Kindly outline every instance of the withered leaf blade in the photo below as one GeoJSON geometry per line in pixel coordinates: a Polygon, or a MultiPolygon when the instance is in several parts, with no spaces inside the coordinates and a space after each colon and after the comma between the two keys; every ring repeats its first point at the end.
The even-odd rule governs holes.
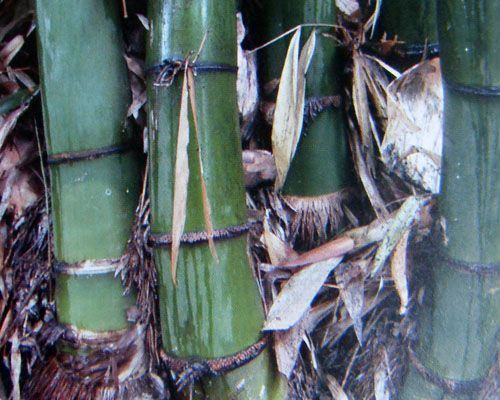
{"type": "Polygon", "coordinates": [[[359,11],[359,4],[357,0],[335,0],[335,3],[338,9],[343,13],[349,16],[353,14],[358,11],[359,11]]]}
{"type": "Polygon", "coordinates": [[[304,335],[312,332],[319,322],[327,316],[331,311],[333,307],[333,303],[327,302],[314,307],[307,312],[300,320],[297,324],[290,329],[283,331],[277,331],[273,333],[274,343],[274,351],[276,355],[276,361],[279,372],[289,378],[296,363],[301,344],[304,340],[304,335]]]}
{"type": "Polygon", "coordinates": [[[349,400],[349,398],[345,392],[342,387],[338,382],[332,375],[328,374],[326,374],[326,383],[329,390],[331,394],[335,400],[349,400]]]}
{"type": "Polygon", "coordinates": [[[263,234],[263,242],[265,243],[272,265],[281,265],[287,260],[291,260],[296,259],[298,255],[293,248],[284,241],[279,238],[273,233],[268,229],[266,229],[266,225],[265,223],[263,234]]]}
{"type": "Polygon", "coordinates": [[[218,264],[219,260],[213,238],[213,226],[211,216],[211,210],[204,175],[203,162],[201,152],[201,146],[199,134],[199,128],[197,116],[195,86],[195,82],[192,70],[189,68],[187,71],[188,88],[191,108],[195,130],[195,136],[199,166],[201,190],[205,224],[205,226],[208,236],[208,241],[210,250],[213,257],[218,264]]]}
{"type": "Polygon", "coordinates": [[[379,272],[406,231],[410,229],[416,217],[419,210],[425,202],[424,198],[416,196],[409,196],[397,212],[395,217],[389,226],[387,232],[379,246],[375,255],[372,267],[371,277],[373,277],[379,272]]]}
{"type": "Polygon", "coordinates": [[[283,267],[297,267],[317,262],[320,262],[333,257],[338,257],[343,255],[355,248],[355,243],[353,239],[349,237],[342,237],[326,243],[313,249],[301,254],[293,259],[288,259],[280,264],[279,265],[283,267]]]}
{"type": "Polygon", "coordinates": [[[389,169],[405,178],[409,179],[425,189],[434,193],[439,193],[439,182],[443,135],[442,127],[443,111],[443,92],[440,68],[439,57],[420,63],[406,71],[388,86],[387,107],[388,121],[382,145],[382,159],[389,169]]]}
{"type": "Polygon", "coordinates": [[[177,140],[175,170],[173,210],[172,231],[171,271],[173,283],[176,283],[176,271],[181,237],[184,230],[186,216],[187,198],[189,174],[188,152],[189,136],[188,98],[189,94],[187,84],[187,72],[188,68],[185,68],[184,76],[182,86],[177,140]]]}
{"type": "Polygon", "coordinates": [[[301,29],[299,28],[292,37],[285,59],[281,76],[277,97],[272,130],[272,147],[276,162],[277,172],[276,189],[280,189],[283,185],[288,168],[294,134],[298,120],[295,113],[297,92],[298,64],[301,29]]]}
{"type": "Polygon", "coordinates": [[[306,81],[305,77],[315,48],[315,31],[313,30],[304,46],[299,59],[299,50],[301,30],[300,27],[295,33],[291,40],[285,60],[280,81],[274,114],[272,133],[272,143],[273,153],[275,157],[277,172],[277,178],[275,184],[275,189],[278,190],[283,186],[291,161],[295,153],[302,129],[304,115],[303,114],[305,99],[305,89],[306,81]]]}
{"type": "Polygon", "coordinates": [[[285,330],[295,325],[309,308],[311,303],[330,273],[341,261],[343,257],[333,257],[333,258],[307,266],[292,276],[285,285],[272,305],[265,323],[263,330],[285,330]]]}
{"type": "Polygon", "coordinates": [[[355,263],[351,263],[347,264],[342,264],[335,270],[335,277],[340,289],[340,295],[353,322],[354,330],[361,346],[363,343],[363,327],[362,320],[364,304],[364,275],[361,267],[355,263]]]}
{"type": "Polygon", "coordinates": [[[11,378],[13,385],[11,396],[12,400],[20,400],[20,387],[21,365],[21,361],[20,344],[18,336],[18,331],[11,337],[11,351],[10,358],[11,378]]]}
{"type": "Polygon", "coordinates": [[[20,50],[24,44],[24,39],[22,35],[17,35],[11,39],[0,51],[0,62],[4,68],[9,65],[12,60],[15,56],[20,50]]]}
{"type": "Polygon", "coordinates": [[[407,247],[410,230],[406,230],[394,250],[391,260],[391,274],[397,291],[400,298],[400,314],[402,315],[406,314],[409,300],[409,295],[407,279],[407,247]]]}

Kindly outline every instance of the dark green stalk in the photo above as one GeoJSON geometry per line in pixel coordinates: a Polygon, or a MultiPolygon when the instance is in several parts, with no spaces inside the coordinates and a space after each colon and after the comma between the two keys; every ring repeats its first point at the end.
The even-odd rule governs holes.
{"type": "MultiPolygon", "coordinates": [[[[500,128],[500,100],[497,95],[488,94],[500,88],[500,66],[498,41],[500,26],[497,16],[500,12],[500,3],[494,0],[481,2],[471,1],[446,0],[439,3],[439,35],[443,76],[445,83],[444,132],[444,161],[442,191],[439,208],[446,219],[449,245],[443,249],[446,257],[466,263],[498,264],[500,257],[498,242],[500,236],[499,205],[498,132],[500,128]]],[[[483,379],[498,356],[496,335],[500,318],[500,304],[497,275],[468,273],[454,269],[446,262],[436,260],[426,284],[425,308],[421,309],[417,355],[425,366],[439,377],[460,381],[483,379]]],[[[428,382],[412,368],[405,384],[403,398],[450,399],[468,399],[489,398],[476,391],[466,394],[443,394],[443,389],[428,382]]],[[[480,390],[487,391],[488,382],[480,390]]]]}
{"type": "MultiPolygon", "coordinates": [[[[288,174],[283,191],[287,194],[295,196],[315,196],[332,193],[344,188],[352,183],[352,167],[348,150],[346,126],[342,108],[335,108],[331,106],[321,112],[306,125],[288,174]]],[[[264,2],[260,15],[256,18],[254,29],[261,32],[260,42],[266,42],[295,26],[304,23],[336,23],[336,11],[335,2],[316,0],[302,0],[296,1],[272,0],[264,2]]],[[[307,74],[306,93],[306,100],[328,96],[339,95],[341,92],[342,66],[339,48],[331,37],[326,37],[322,34],[329,32],[329,28],[318,28],[316,48],[307,74]]],[[[280,76],[289,41],[285,39],[278,41],[259,52],[260,77],[262,84],[280,76]]],[[[305,29],[302,35],[303,43],[309,35],[310,29],[305,29]]]]}
{"type": "Polygon", "coordinates": [[[438,51],[437,40],[437,21],[436,0],[409,0],[405,1],[391,0],[383,0],[378,21],[377,21],[375,38],[380,38],[384,33],[387,40],[393,40],[397,38],[397,43],[392,49],[389,60],[393,65],[407,68],[422,60],[426,55],[427,57],[436,55],[438,51]]]}
{"type": "MultiPolygon", "coordinates": [[[[215,245],[220,263],[215,262],[207,243],[192,245],[181,244],[177,266],[177,286],[172,283],[170,249],[158,249],[155,254],[159,275],[159,298],[162,336],[164,349],[171,356],[213,358],[225,356],[238,352],[259,340],[263,319],[262,305],[247,254],[246,235],[227,240],[217,241],[215,245]]],[[[236,89],[236,73],[229,71],[200,72],[194,77],[196,111],[199,127],[199,146],[214,230],[246,223],[246,212],[239,135],[236,89]]],[[[217,64],[236,65],[236,36],[235,5],[233,1],[205,0],[194,3],[178,0],[167,2],[156,0],[150,2],[149,12],[151,25],[148,52],[148,65],[156,65],[167,59],[182,60],[192,52],[196,53],[206,34],[206,40],[196,63],[201,64],[217,64]]],[[[176,151],[183,72],[175,77],[172,86],[155,86],[153,77],[148,84],[149,110],[152,233],[172,233],[176,151]]],[[[250,363],[220,378],[203,380],[203,385],[210,398],[280,398],[280,383],[266,349],[259,357],[250,363]]],[[[198,148],[190,110],[189,178],[185,232],[205,231],[198,148]]]]}
{"type": "MultiPolygon", "coordinates": [[[[124,289],[119,278],[115,278],[113,267],[105,273],[99,272],[93,260],[108,264],[106,260],[119,259],[125,252],[138,196],[140,180],[140,168],[137,155],[134,150],[93,159],[50,164],[52,206],[54,266],[59,271],[56,276],[55,299],[59,324],[78,333],[97,336],[104,334],[108,335],[134,327],[127,319],[127,310],[136,303],[133,295],[123,295],[124,289]],[[85,261],[90,265],[77,274],[71,273],[65,265],[85,261]]],[[[36,6],[40,74],[44,121],[49,162],[61,154],[96,150],[104,147],[127,145],[132,141],[132,134],[125,129],[126,111],[130,98],[126,67],[123,56],[119,11],[115,2],[92,0],[80,2],[57,0],[38,0],[36,6]]],[[[90,391],[100,390],[89,383],[90,378],[74,373],[71,390],[61,381],[48,385],[42,379],[29,395],[44,398],[64,398],[68,391],[84,386],[90,391]]],[[[93,344],[86,348],[80,341],[76,350],[88,352],[96,349],[93,344]]],[[[63,353],[70,349],[66,346],[59,346],[63,353]]],[[[105,381],[93,384],[106,386],[105,381]]],[[[112,385],[122,385],[122,380],[112,385]]],[[[94,391],[92,396],[100,398],[94,391]]],[[[112,351],[109,357],[116,357],[112,351]]]]}

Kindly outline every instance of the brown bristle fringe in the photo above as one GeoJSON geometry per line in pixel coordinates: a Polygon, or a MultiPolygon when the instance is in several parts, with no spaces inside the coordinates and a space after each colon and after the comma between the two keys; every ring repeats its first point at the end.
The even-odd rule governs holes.
{"type": "Polygon", "coordinates": [[[289,237],[292,242],[300,241],[305,248],[311,248],[327,241],[343,227],[348,224],[345,209],[345,204],[352,204],[354,197],[353,193],[347,189],[334,193],[311,197],[287,196],[283,196],[282,199],[286,207],[289,211],[288,222],[289,229],[288,230],[289,237]]]}
{"type": "MultiPolygon", "coordinates": [[[[65,399],[80,400],[101,400],[151,398],[163,398],[164,394],[163,384],[160,378],[147,371],[147,359],[143,342],[143,326],[137,325],[132,329],[128,330],[117,338],[113,336],[107,343],[101,342],[96,350],[86,355],[61,353],[50,358],[46,364],[38,366],[31,380],[25,385],[23,398],[28,400],[43,399],[61,400],[65,399]]],[[[79,347],[79,343],[70,343],[74,347],[79,347]]]]}

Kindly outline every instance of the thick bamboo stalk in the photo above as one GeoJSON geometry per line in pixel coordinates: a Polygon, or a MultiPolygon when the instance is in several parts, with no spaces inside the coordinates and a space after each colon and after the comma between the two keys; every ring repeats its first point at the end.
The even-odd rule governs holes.
{"type": "MultiPolygon", "coordinates": [[[[92,335],[126,330],[134,326],[127,320],[127,310],[136,302],[133,295],[123,296],[124,289],[119,278],[115,278],[113,268],[100,273],[92,259],[108,265],[105,260],[119,259],[125,251],[137,202],[140,179],[139,158],[133,150],[91,159],[50,164],[52,209],[55,266],[59,271],[56,277],[55,299],[59,323],[72,329],[77,333],[84,332],[92,335]],[[78,274],[71,273],[66,265],[86,261],[90,265],[78,274]]],[[[117,3],[100,0],[83,1],[41,0],[36,2],[38,44],[43,113],[49,162],[58,158],[63,153],[70,154],[110,147],[129,146],[133,135],[125,129],[126,110],[130,98],[126,67],[122,52],[122,40],[117,3]]],[[[41,382],[40,386],[32,391],[45,390],[46,382],[41,382]]],[[[57,391],[45,396],[66,396],[57,391]]],[[[72,387],[86,385],[83,379],[72,387]]],[[[60,346],[63,353],[66,346],[60,346]]]]}
{"type": "MultiPolygon", "coordinates": [[[[159,300],[163,345],[166,352],[175,357],[196,356],[206,358],[226,356],[240,351],[260,339],[263,315],[261,302],[247,254],[246,236],[215,242],[219,263],[213,257],[206,243],[191,245],[181,244],[177,266],[177,285],[172,284],[170,249],[158,249],[155,254],[159,275],[159,300]]],[[[194,77],[196,112],[199,129],[199,147],[214,230],[246,223],[246,213],[239,136],[235,72],[227,71],[199,72],[194,77]]],[[[150,2],[149,13],[151,25],[147,60],[149,65],[156,65],[167,59],[182,60],[192,52],[196,53],[206,34],[206,39],[196,63],[236,66],[236,13],[234,1],[204,0],[194,5],[181,0],[166,2],[156,0],[150,2]]],[[[172,233],[174,191],[176,152],[183,72],[175,77],[171,87],[154,85],[154,79],[150,79],[148,93],[150,101],[149,109],[152,233],[172,233]]],[[[259,357],[250,363],[220,378],[202,381],[209,398],[280,398],[280,383],[266,349],[259,357]]],[[[189,176],[185,232],[206,231],[197,142],[194,138],[195,130],[190,110],[191,139],[188,150],[189,162],[189,176]]]]}
{"type": "MultiPolygon", "coordinates": [[[[287,194],[299,196],[315,196],[331,193],[344,188],[352,183],[352,167],[348,148],[346,124],[342,109],[329,107],[321,113],[307,125],[300,140],[295,157],[291,165],[283,191],[287,194]]],[[[254,22],[254,30],[260,37],[261,43],[270,40],[294,26],[305,23],[336,23],[336,7],[334,1],[304,0],[291,2],[284,0],[263,1],[261,12],[254,22]]],[[[330,30],[326,28],[318,28],[316,48],[307,75],[306,98],[339,95],[342,90],[340,83],[342,79],[343,70],[340,52],[334,40],[322,35],[330,30]]],[[[260,80],[263,84],[280,76],[288,44],[288,40],[281,40],[259,51],[260,80]]],[[[310,29],[305,29],[302,36],[304,41],[309,35],[310,29]]]]}
{"type": "MultiPolygon", "coordinates": [[[[469,1],[448,0],[439,2],[439,35],[443,76],[445,82],[444,135],[444,158],[442,192],[439,207],[446,219],[449,244],[443,251],[447,257],[460,262],[498,266],[500,255],[498,240],[500,236],[499,205],[498,132],[500,128],[500,100],[498,96],[500,84],[499,45],[500,24],[497,17],[500,12],[500,4],[496,1],[469,1]]],[[[417,355],[423,364],[437,376],[461,382],[485,378],[497,357],[496,335],[500,318],[500,306],[497,274],[473,274],[453,269],[448,262],[438,261],[432,265],[432,273],[426,284],[425,306],[421,311],[417,355]]],[[[450,399],[469,399],[488,398],[476,391],[465,394],[443,394],[443,389],[428,382],[412,368],[406,381],[403,398],[450,399]]]]}
{"type": "Polygon", "coordinates": [[[385,33],[388,39],[393,39],[397,36],[398,41],[402,41],[407,45],[413,45],[422,46],[426,44],[435,44],[437,41],[436,0],[408,0],[403,2],[396,0],[382,0],[380,15],[377,25],[377,31],[381,34],[385,33]]]}

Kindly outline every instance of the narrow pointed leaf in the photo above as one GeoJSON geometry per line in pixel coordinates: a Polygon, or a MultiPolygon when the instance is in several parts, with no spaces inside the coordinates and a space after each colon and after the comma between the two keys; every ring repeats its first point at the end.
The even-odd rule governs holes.
{"type": "Polygon", "coordinates": [[[280,189],[283,185],[289,167],[291,150],[293,146],[293,138],[297,127],[296,102],[297,96],[299,47],[300,41],[301,29],[299,28],[291,39],[290,43],[284,64],[279,87],[274,115],[272,133],[272,147],[275,158],[277,170],[276,189],[280,189]]]}
{"type": "Polygon", "coordinates": [[[195,138],[197,146],[197,151],[199,166],[201,190],[205,224],[206,230],[208,234],[208,240],[210,251],[218,264],[219,261],[213,238],[213,225],[211,215],[211,209],[208,197],[205,178],[204,179],[203,162],[201,154],[201,147],[198,121],[196,107],[196,103],[195,82],[192,70],[188,68],[187,72],[188,86],[191,109],[195,131],[195,138]]]}
{"type": "Polygon", "coordinates": [[[341,261],[343,257],[335,257],[306,267],[292,276],[281,291],[271,307],[266,321],[263,330],[284,330],[294,326],[309,308],[312,301],[322,286],[329,274],[341,261]]]}
{"type": "Polygon", "coordinates": [[[172,231],[171,273],[173,282],[176,283],[176,269],[181,236],[184,230],[186,216],[187,194],[189,175],[188,150],[189,138],[188,101],[189,94],[187,74],[188,68],[186,68],[182,86],[180,111],[179,114],[179,121],[176,152],[174,193],[173,208],[172,231]]]}

